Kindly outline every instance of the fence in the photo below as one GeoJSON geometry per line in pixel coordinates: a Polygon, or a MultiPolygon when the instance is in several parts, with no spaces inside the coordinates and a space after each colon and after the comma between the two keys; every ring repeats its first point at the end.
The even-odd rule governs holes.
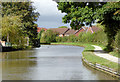
{"type": "Polygon", "coordinates": [[[106,73],[111,74],[111,75],[119,78],[120,76],[120,75],[119,71],[117,71],[111,68],[101,65],[96,63],[94,64],[90,62],[89,62],[83,57],[82,59],[84,63],[85,63],[92,67],[101,71],[104,71],[106,73]]]}

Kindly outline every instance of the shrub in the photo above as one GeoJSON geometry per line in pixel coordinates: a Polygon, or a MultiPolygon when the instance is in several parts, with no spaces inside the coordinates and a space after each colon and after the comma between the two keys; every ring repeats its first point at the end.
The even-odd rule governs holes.
{"type": "Polygon", "coordinates": [[[114,45],[115,49],[119,50],[120,52],[120,29],[115,37],[115,41],[114,45]]]}
{"type": "Polygon", "coordinates": [[[67,42],[68,40],[68,36],[64,36],[63,38],[62,36],[62,42],[67,42]]]}
{"type": "Polygon", "coordinates": [[[61,42],[62,41],[62,37],[58,37],[60,36],[56,37],[56,42],[61,42]]]}
{"type": "Polygon", "coordinates": [[[95,36],[94,41],[95,42],[101,43],[107,45],[108,41],[106,33],[102,30],[100,31],[99,31],[93,35],[95,35],[94,38],[95,36]]]}
{"type": "Polygon", "coordinates": [[[41,36],[40,42],[43,43],[57,42],[56,41],[56,39],[57,33],[56,33],[51,30],[46,30],[48,31],[43,32],[41,36]]]}
{"type": "Polygon", "coordinates": [[[77,42],[78,40],[78,39],[75,35],[72,35],[68,36],[68,41],[71,42],[77,42]]]}
{"type": "Polygon", "coordinates": [[[94,32],[93,34],[89,32],[85,33],[80,33],[78,39],[79,37],[79,42],[93,42],[94,38],[94,32]]]}

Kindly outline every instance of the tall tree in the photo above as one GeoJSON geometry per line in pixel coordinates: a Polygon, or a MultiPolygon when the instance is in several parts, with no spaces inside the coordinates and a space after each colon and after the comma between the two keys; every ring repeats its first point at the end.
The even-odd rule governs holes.
{"type": "Polygon", "coordinates": [[[101,24],[105,25],[105,32],[107,33],[108,39],[108,44],[107,48],[110,50],[112,50],[112,43],[114,42],[115,38],[115,36],[117,32],[120,28],[120,1],[118,2],[103,2],[105,3],[97,2],[79,2],[81,3],[75,2],[58,2],[58,9],[65,13],[67,13],[63,18],[63,22],[66,23],[70,23],[70,24],[73,29],[77,29],[81,28],[81,26],[87,25],[91,26],[96,20],[97,19],[99,19],[99,23],[103,23],[101,24]]]}
{"type": "Polygon", "coordinates": [[[39,13],[37,12],[35,12],[35,8],[32,6],[32,2],[3,2],[2,5],[2,16],[3,18],[6,14],[6,16],[12,15],[10,16],[15,15],[17,15],[15,16],[20,15],[21,16],[23,27],[22,25],[23,32],[22,30],[23,33],[28,35],[29,36],[31,45],[36,46],[37,44],[36,40],[37,42],[37,25],[33,22],[37,21],[38,16],[39,18],[39,13]]]}
{"type": "Polygon", "coordinates": [[[2,28],[0,28],[1,31],[2,29],[1,33],[2,31],[2,35],[4,40],[7,39],[7,42],[11,42],[11,43],[16,45],[19,46],[24,46],[25,42],[25,37],[24,39],[25,35],[22,33],[22,29],[21,26],[22,28],[22,23],[20,22],[22,22],[20,18],[20,16],[4,16],[2,19],[2,28]]]}
{"type": "Polygon", "coordinates": [[[108,43],[107,48],[110,50],[112,50],[112,45],[113,47],[112,43],[114,42],[115,38],[115,36],[120,28],[120,2],[109,2],[106,4],[101,8],[97,11],[97,18],[100,20],[97,22],[101,22],[103,26],[104,24],[105,26],[105,31],[108,37],[108,43]]]}
{"type": "Polygon", "coordinates": [[[87,25],[92,26],[92,22],[93,24],[95,22],[95,18],[94,17],[96,13],[96,9],[103,7],[101,6],[107,3],[91,2],[93,3],[87,2],[58,2],[58,10],[61,10],[62,13],[66,13],[66,14],[63,18],[63,22],[66,23],[70,23],[70,26],[74,29],[78,29],[85,25],[87,25]]]}

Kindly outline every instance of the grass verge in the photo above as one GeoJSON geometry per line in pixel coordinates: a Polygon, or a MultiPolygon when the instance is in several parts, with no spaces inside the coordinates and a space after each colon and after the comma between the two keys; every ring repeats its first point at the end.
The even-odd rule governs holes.
{"type": "Polygon", "coordinates": [[[119,53],[115,51],[108,53],[116,57],[120,58],[120,53],[119,53]]]}
{"type": "MultiPolygon", "coordinates": [[[[60,44],[67,45],[80,46],[85,47],[84,51],[82,53],[84,58],[88,61],[92,63],[97,63],[108,67],[113,69],[117,71],[118,69],[118,64],[105,59],[97,56],[95,54],[94,56],[93,50],[94,52],[94,47],[90,45],[94,45],[96,44],[88,43],[51,43],[56,45],[60,44]]],[[[98,44],[97,45],[103,48],[106,48],[102,45],[98,44]]]]}

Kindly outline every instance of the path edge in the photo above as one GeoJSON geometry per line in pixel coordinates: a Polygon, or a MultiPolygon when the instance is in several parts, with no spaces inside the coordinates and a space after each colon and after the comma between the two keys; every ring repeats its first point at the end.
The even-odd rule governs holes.
{"type": "Polygon", "coordinates": [[[107,69],[100,66],[104,66],[99,64],[99,67],[96,65],[90,62],[88,62],[82,55],[82,59],[83,63],[92,68],[99,71],[103,72],[112,76],[112,77],[116,77],[116,78],[120,79],[120,74],[117,72],[113,72],[109,70],[104,70],[107,69]]]}

